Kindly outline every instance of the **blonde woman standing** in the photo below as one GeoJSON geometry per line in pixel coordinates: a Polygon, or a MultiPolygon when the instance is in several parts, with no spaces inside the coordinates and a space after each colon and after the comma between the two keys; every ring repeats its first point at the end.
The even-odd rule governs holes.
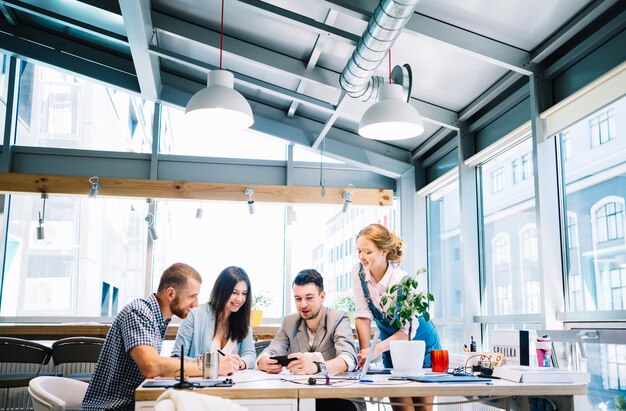
{"type": "MultiPolygon", "coordinates": [[[[409,323],[400,328],[391,324],[391,320],[384,315],[384,308],[381,304],[382,296],[394,285],[400,282],[408,274],[400,268],[400,264],[405,243],[392,231],[379,224],[371,224],[360,231],[357,237],[357,250],[359,263],[354,266],[352,273],[354,298],[356,305],[355,323],[361,350],[358,354],[359,361],[364,361],[369,351],[371,330],[371,322],[374,321],[380,332],[380,341],[375,348],[373,359],[382,353],[384,367],[392,368],[393,364],[389,350],[389,342],[393,340],[405,340],[409,339],[409,323]]],[[[426,349],[423,367],[430,367],[430,351],[441,348],[438,334],[432,322],[426,321],[421,317],[414,319],[412,328],[416,332],[410,339],[425,341],[426,349]]],[[[413,408],[412,403],[432,403],[432,397],[416,397],[414,398],[391,398],[392,402],[404,403],[408,406],[393,406],[394,410],[431,410],[430,406],[413,408]]]]}

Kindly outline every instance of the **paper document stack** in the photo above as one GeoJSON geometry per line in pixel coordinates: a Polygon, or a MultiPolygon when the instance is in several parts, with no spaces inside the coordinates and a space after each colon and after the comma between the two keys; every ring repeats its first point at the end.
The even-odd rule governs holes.
{"type": "Polygon", "coordinates": [[[581,383],[586,384],[590,382],[590,377],[588,373],[571,371],[564,369],[548,367],[512,366],[503,365],[503,366],[494,368],[493,376],[510,381],[524,383],[552,383],[556,384],[569,383],[581,383]]]}

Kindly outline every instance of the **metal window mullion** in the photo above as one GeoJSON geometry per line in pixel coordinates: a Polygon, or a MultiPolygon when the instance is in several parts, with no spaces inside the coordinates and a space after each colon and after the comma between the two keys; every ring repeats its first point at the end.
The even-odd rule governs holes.
{"type": "Polygon", "coordinates": [[[459,207],[461,214],[460,224],[461,239],[461,264],[463,283],[463,295],[462,300],[463,312],[464,339],[468,340],[470,336],[481,336],[482,326],[474,321],[474,317],[481,314],[482,307],[482,295],[484,291],[484,274],[480,268],[481,259],[484,254],[483,240],[480,234],[479,217],[481,215],[476,167],[465,163],[467,159],[475,154],[475,136],[468,131],[467,124],[461,122],[457,137],[458,141],[457,145],[459,158],[458,164],[459,194],[459,207]]]}

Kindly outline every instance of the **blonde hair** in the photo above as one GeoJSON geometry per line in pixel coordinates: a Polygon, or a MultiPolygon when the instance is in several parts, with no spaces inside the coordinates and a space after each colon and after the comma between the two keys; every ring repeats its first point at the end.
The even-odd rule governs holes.
{"type": "Polygon", "coordinates": [[[362,236],[371,241],[380,249],[384,251],[388,251],[387,260],[396,263],[400,263],[402,256],[405,243],[394,232],[379,224],[370,224],[359,232],[357,236],[357,239],[362,236]]]}

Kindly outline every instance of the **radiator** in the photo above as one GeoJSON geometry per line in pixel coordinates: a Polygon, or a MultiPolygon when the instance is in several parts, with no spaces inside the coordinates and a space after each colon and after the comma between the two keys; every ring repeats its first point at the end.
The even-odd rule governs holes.
{"type": "MultiPolygon", "coordinates": [[[[6,411],[23,410],[28,399],[28,405],[27,410],[33,409],[28,392],[27,387],[20,388],[0,389],[0,411],[6,411]]],[[[67,374],[85,372],[93,372],[95,365],[94,363],[74,363],[62,364],[56,367],[51,363],[41,368],[42,375],[49,375],[55,373],[62,373],[67,374]]],[[[0,363],[0,374],[10,373],[25,372],[36,370],[32,364],[0,363]]]]}

